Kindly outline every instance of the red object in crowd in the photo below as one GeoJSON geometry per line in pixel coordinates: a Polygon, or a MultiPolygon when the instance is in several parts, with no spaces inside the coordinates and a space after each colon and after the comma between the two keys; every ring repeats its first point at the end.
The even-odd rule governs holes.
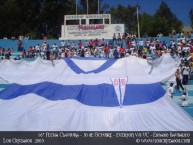
{"type": "Polygon", "coordinates": [[[104,51],[107,55],[110,51],[110,50],[108,46],[106,46],[104,47],[104,51]]]}
{"type": "Polygon", "coordinates": [[[126,51],[125,50],[122,46],[119,50],[119,53],[122,54],[126,51]]]}
{"type": "Polygon", "coordinates": [[[22,45],[22,41],[18,41],[17,44],[20,48],[22,45]]]}
{"type": "Polygon", "coordinates": [[[47,40],[49,38],[47,36],[43,36],[43,40],[47,40]]]}
{"type": "Polygon", "coordinates": [[[193,53],[193,45],[190,45],[190,53],[193,53]]]}
{"type": "Polygon", "coordinates": [[[78,44],[79,48],[83,47],[82,46],[82,41],[79,41],[78,44]]]}

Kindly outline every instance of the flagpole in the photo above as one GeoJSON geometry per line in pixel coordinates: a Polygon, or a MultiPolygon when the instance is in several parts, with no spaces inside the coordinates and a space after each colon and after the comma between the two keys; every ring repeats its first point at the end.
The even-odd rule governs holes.
{"type": "Polygon", "coordinates": [[[77,0],[76,1],[76,16],[77,14],[77,0]]]}
{"type": "Polygon", "coordinates": [[[140,33],[139,20],[138,7],[138,3],[137,6],[137,20],[138,32],[138,38],[140,38],[140,33]]]}
{"type": "Polygon", "coordinates": [[[87,1],[87,15],[88,13],[88,0],[87,1]]]}
{"type": "Polygon", "coordinates": [[[98,1],[98,15],[99,13],[99,6],[100,8],[99,0],[98,1]]]}

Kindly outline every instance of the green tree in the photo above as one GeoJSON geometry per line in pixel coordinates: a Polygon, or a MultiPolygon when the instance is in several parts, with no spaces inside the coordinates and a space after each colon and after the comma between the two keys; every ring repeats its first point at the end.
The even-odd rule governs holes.
{"type": "Polygon", "coordinates": [[[69,0],[64,0],[66,1],[60,0],[44,0],[41,5],[42,5],[40,12],[40,19],[39,28],[40,32],[51,37],[52,38],[58,38],[60,34],[61,30],[61,26],[64,22],[64,15],[67,14],[75,14],[75,1],[69,0]]]}
{"type": "Polygon", "coordinates": [[[40,16],[41,0],[32,0],[34,1],[28,0],[15,0],[15,6],[16,4],[18,9],[21,13],[16,17],[19,19],[20,23],[18,27],[20,29],[18,29],[20,34],[17,35],[31,35],[33,32],[34,34],[33,38],[38,36],[39,29],[38,31],[38,25],[40,21],[40,16]]]}
{"type": "Polygon", "coordinates": [[[28,0],[5,0],[7,1],[2,1],[0,2],[1,6],[0,11],[0,26],[1,24],[0,31],[0,37],[3,37],[3,35],[9,37],[14,36],[16,37],[20,35],[25,35],[30,34],[30,33],[35,31],[38,23],[40,0],[32,0],[34,1],[28,0]]]}
{"type": "Polygon", "coordinates": [[[154,16],[154,25],[152,30],[154,33],[154,35],[157,35],[160,31],[163,35],[167,36],[171,33],[174,28],[177,32],[180,32],[182,29],[182,22],[179,20],[177,18],[171,11],[165,2],[162,1],[160,6],[158,10],[156,12],[154,16]]]}
{"type": "Polygon", "coordinates": [[[119,5],[116,6],[118,7],[112,7],[110,10],[111,16],[112,14],[112,23],[121,23],[125,24],[126,31],[128,31],[132,33],[136,33],[137,31],[137,16],[136,9],[137,7],[135,6],[133,7],[129,5],[126,7],[119,4],[119,5]]]}
{"type": "Polygon", "coordinates": [[[0,36],[1,38],[5,36],[9,37],[14,36],[16,37],[20,35],[32,35],[32,33],[35,38],[42,38],[42,33],[46,34],[47,35],[51,37],[49,38],[58,38],[60,34],[61,28],[61,26],[64,22],[64,15],[67,14],[75,14],[75,1],[69,0],[15,0],[0,0],[0,36]]]}
{"type": "Polygon", "coordinates": [[[8,1],[4,1],[2,2],[1,0],[0,17],[0,26],[1,24],[0,31],[1,32],[0,35],[1,37],[8,36],[6,37],[11,37],[11,35],[15,35],[19,33],[19,29],[21,20],[20,16],[22,13],[23,12],[19,9],[18,5],[14,4],[16,5],[12,4],[15,3],[15,2],[11,0],[6,0],[8,1]]]}
{"type": "Polygon", "coordinates": [[[87,1],[88,3],[88,14],[98,14],[98,1],[99,3],[99,13],[104,13],[108,8],[109,10],[109,4],[105,3],[106,4],[103,4],[103,0],[80,0],[79,11],[80,14],[87,14],[87,1]]]}
{"type": "Polygon", "coordinates": [[[146,34],[150,36],[153,36],[154,34],[153,30],[152,30],[154,23],[154,21],[153,16],[149,15],[145,13],[143,14],[141,14],[139,19],[140,19],[139,23],[140,21],[140,32],[142,37],[145,33],[146,34]]]}

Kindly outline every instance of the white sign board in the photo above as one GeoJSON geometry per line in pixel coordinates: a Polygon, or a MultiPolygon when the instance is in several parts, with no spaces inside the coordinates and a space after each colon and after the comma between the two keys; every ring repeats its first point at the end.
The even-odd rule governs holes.
{"type": "Polygon", "coordinates": [[[100,39],[104,38],[105,39],[112,39],[115,32],[116,34],[120,33],[122,35],[124,32],[124,24],[96,24],[94,25],[68,25],[64,27],[63,25],[63,27],[62,38],[61,36],[60,40],[77,39],[96,39],[96,38],[100,39]]]}
{"type": "MultiPolygon", "coordinates": [[[[96,39],[96,38],[100,39],[104,38],[105,39],[112,39],[115,32],[116,36],[119,32],[121,36],[125,32],[124,28],[124,24],[111,24],[111,15],[109,14],[90,14],[88,15],[65,15],[64,25],[62,25],[61,36],[59,39],[61,40],[86,39],[96,39]],[[102,20],[102,24],[89,24],[91,19],[102,20]],[[77,23],[78,21],[77,25],[72,25],[72,23],[68,24],[65,22],[69,21],[73,21],[74,19],[77,23]],[[108,22],[108,24],[105,23],[106,19],[108,22]],[[81,22],[84,21],[84,23],[81,22]]],[[[74,22],[73,24],[75,24],[74,22]]]]}

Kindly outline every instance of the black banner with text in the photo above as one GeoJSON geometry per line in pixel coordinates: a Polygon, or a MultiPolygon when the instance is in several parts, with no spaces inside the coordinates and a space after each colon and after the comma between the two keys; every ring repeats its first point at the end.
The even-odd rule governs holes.
{"type": "Polygon", "coordinates": [[[52,131],[36,132],[20,132],[14,131],[16,132],[0,132],[0,145],[16,145],[14,144],[21,145],[35,145],[33,144],[42,145],[127,145],[131,144],[134,145],[138,144],[142,145],[149,144],[154,145],[174,144],[185,145],[189,145],[193,144],[193,132],[155,132],[157,131],[152,132],[152,131],[141,132],[135,131],[137,132],[102,132],[98,131],[88,132],[75,132],[57,131],[50,132],[52,131]]]}

